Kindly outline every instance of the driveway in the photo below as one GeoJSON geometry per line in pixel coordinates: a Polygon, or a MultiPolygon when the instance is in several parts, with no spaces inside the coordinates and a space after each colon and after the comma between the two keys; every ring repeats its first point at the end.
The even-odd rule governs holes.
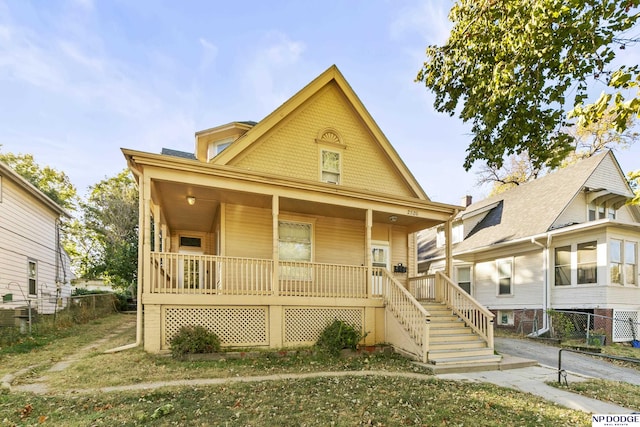
{"type": "MultiPolygon", "coordinates": [[[[607,359],[589,356],[566,351],[562,351],[562,369],[582,375],[603,379],[626,382],[640,386],[640,370],[629,368],[621,367],[607,361],[607,359]]],[[[558,368],[558,357],[560,348],[530,339],[519,339],[495,337],[495,349],[500,353],[536,360],[542,365],[558,368]]]]}

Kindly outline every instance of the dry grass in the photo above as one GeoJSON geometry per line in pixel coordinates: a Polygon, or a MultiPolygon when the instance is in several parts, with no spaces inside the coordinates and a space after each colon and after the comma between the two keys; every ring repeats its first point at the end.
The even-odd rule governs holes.
{"type": "Polygon", "coordinates": [[[46,374],[48,389],[46,396],[12,392],[0,396],[0,425],[63,425],[67,426],[104,425],[267,425],[296,426],[334,425],[339,426],[364,425],[384,426],[401,425],[452,425],[467,426],[502,425],[537,426],[541,425],[564,426],[589,425],[589,415],[560,407],[535,396],[488,384],[443,381],[424,375],[414,378],[369,376],[322,377],[178,388],[164,388],[153,391],[99,392],[75,393],[70,391],[145,382],[203,378],[222,378],[276,374],[369,370],[425,374],[424,369],[407,360],[394,355],[373,355],[342,359],[302,352],[286,357],[277,357],[269,353],[256,358],[197,362],[178,361],[170,357],[150,355],[139,349],[105,355],[104,350],[133,342],[135,338],[135,319],[124,315],[115,315],[72,330],[67,334],[29,353],[13,354],[5,348],[0,354],[0,373],[15,372],[30,366],[37,366],[18,378],[16,383],[27,384],[46,374]],[[73,360],[69,368],[59,372],[48,371],[57,361],[73,360]],[[97,344],[100,337],[110,337],[97,344]]]}

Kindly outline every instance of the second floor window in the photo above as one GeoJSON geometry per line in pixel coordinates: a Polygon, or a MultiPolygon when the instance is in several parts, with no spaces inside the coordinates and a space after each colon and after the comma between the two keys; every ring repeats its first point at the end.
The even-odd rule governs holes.
{"type": "Polygon", "coordinates": [[[341,167],[340,166],[340,153],[333,151],[325,150],[321,150],[321,178],[322,182],[336,184],[340,184],[341,167]]]}

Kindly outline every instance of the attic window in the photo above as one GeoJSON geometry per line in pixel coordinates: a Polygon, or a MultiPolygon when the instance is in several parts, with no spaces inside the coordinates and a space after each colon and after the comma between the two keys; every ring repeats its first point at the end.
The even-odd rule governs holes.
{"type": "Polygon", "coordinates": [[[339,152],[332,151],[326,150],[321,150],[321,181],[326,183],[335,184],[340,184],[341,166],[341,157],[339,152]]]}
{"type": "Polygon", "coordinates": [[[233,138],[225,138],[227,139],[216,141],[210,142],[208,148],[208,161],[215,157],[219,154],[225,149],[233,142],[233,138]]]}

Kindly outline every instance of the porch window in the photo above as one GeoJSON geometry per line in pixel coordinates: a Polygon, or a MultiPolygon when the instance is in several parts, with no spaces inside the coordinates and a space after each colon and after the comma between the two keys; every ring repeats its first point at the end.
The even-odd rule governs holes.
{"type": "Polygon", "coordinates": [[[28,291],[29,295],[37,295],[37,262],[34,260],[28,260],[28,291]]]}
{"type": "MultiPolygon", "coordinates": [[[[312,224],[307,223],[284,221],[279,221],[279,257],[281,261],[304,262],[311,262],[312,258],[312,224]]],[[[311,272],[309,268],[293,265],[281,266],[280,274],[283,278],[297,280],[309,280],[311,272]]]]}
{"type": "Polygon", "coordinates": [[[609,245],[609,263],[610,277],[611,283],[622,284],[622,241],[614,239],[611,239],[609,245]]]}
{"type": "Polygon", "coordinates": [[[341,172],[340,163],[340,153],[333,151],[325,150],[321,150],[321,178],[322,182],[336,184],[340,184],[340,176],[341,172]]]}
{"type": "Polygon", "coordinates": [[[634,242],[625,242],[624,249],[624,278],[625,284],[630,285],[637,285],[637,244],[634,242]]]}
{"type": "Polygon", "coordinates": [[[595,241],[577,244],[577,284],[597,284],[597,242],[595,241]]]}
{"type": "Polygon", "coordinates": [[[567,286],[571,285],[571,246],[564,246],[562,247],[555,248],[555,286],[567,286]]]}
{"type": "Polygon", "coordinates": [[[510,259],[500,259],[496,261],[497,267],[498,291],[498,295],[512,295],[512,286],[513,264],[513,260],[509,258],[510,259]]]}
{"type": "Polygon", "coordinates": [[[469,294],[471,294],[471,266],[466,266],[462,267],[456,267],[456,275],[457,283],[463,290],[469,294]]]}

